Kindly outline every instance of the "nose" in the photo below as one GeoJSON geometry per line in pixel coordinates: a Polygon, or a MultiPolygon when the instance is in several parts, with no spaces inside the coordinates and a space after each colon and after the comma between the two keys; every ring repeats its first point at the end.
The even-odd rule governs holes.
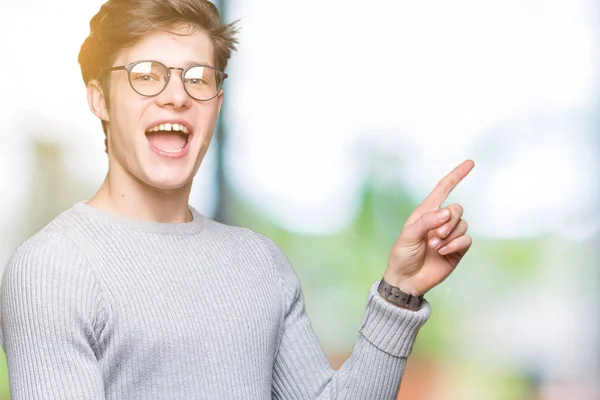
{"type": "Polygon", "coordinates": [[[169,107],[176,109],[184,108],[188,108],[193,100],[187,93],[184,87],[181,75],[184,71],[180,68],[170,68],[171,72],[169,80],[164,90],[157,97],[157,102],[160,106],[169,107]]]}

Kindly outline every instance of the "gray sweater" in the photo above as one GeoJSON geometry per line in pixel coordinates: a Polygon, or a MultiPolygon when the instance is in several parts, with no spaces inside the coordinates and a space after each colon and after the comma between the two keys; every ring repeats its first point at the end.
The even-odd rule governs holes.
{"type": "Polygon", "coordinates": [[[429,306],[426,302],[418,312],[404,310],[386,302],[376,292],[377,281],[371,287],[359,336],[351,356],[337,372],[331,368],[307,317],[299,280],[280,248],[269,239],[248,229],[223,225],[205,217],[192,208],[194,220],[189,223],[167,224],[119,218],[80,202],[60,215],[17,249],[9,261],[2,280],[0,342],[7,356],[13,400],[66,399],[149,399],[242,399],[246,400],[287,399],[301,400],[316,399],[395,399],[406,361],[418,331],[429,315],[429,306]]]}

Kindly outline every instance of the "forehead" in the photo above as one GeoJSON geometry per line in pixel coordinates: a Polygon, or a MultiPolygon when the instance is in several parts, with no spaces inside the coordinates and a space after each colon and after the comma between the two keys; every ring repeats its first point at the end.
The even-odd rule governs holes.
{"type": "Polygon", "coordinates": [[[151,32],[145,35],[133,45],[125,48],[121,51],[115,62],[115,65],[127,64],[135,61],[144,60],[153,60],[160,61],[170,66],[183,66],[190,63],[207,63],[214,66],[213,53],[213,46],[208,36],[204,32],[197,30],[191,32],[188,30],[169,32],[159,30],[151,32]]]}

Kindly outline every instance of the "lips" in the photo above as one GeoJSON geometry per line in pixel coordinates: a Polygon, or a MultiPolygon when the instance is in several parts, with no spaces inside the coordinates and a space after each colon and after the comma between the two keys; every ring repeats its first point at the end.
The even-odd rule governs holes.
{"type": "Polygon", "coordinates": [[[185,134],[179,132],[173,131],[169,132],[165,131],[157,131],[155,132],[151,131],[146,133],[146,136],[151,145],[162,151],[169,153],[175,153],[180,151],[187,145],[189,140],[189,136],[185,134]]]}
{"type": "Polygon", "coordinates": [[[171,122],[161,122],[152,124],[146,132],[146,136],[152,150],[159,155],[170,158],[176,158],[183,157],[187,152],[187,146],[191,138],[191,130],[186,123],[170,121],[171,122]]]}

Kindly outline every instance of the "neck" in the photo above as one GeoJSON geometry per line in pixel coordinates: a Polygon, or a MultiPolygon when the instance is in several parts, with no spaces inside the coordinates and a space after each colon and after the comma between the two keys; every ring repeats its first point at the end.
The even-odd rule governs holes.
{"type": "Polygon", "coordinates": [[[183,187],[169,191],[160,190],[147,185],[127,173],[111,173],[110,169],[101,187],[87,204],[93,207],[126,218],[164,223],[177,223],[190,222],[192,218],[188,203],[191,190],[191,182],[183,187]]]}

